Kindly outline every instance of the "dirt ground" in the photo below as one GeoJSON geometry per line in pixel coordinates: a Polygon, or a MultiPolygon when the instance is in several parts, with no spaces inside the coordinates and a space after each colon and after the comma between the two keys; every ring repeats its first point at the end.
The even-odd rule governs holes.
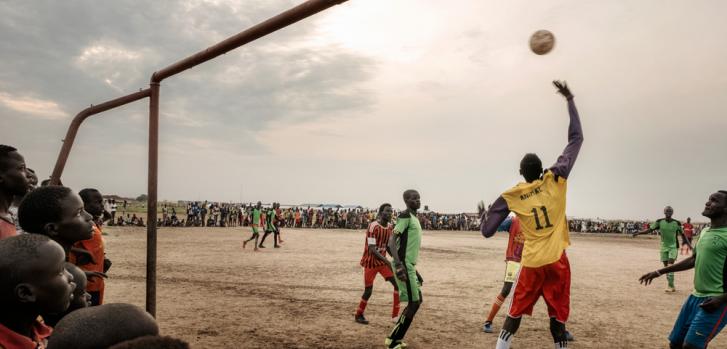
{"type": "MultiPolygon", "coordinates": [[[[270,248],[254,253],[250,246],[242,251],[241,241],[250,235],[250,228],[162,228],[159,232],[159,244],[157,314],[162,333],[184,339],[195,348],[382,348],[384,339],[390,330],[391,286],[378,277],[366,313],[371,325],[359,325],[352,320],[363,289],[362,270],[358,264],[364,247],[364,236],[362,231],[283,229],[285,243],[281,249],[270,248]]],[[[667,348],[667,338],[682,303],[690,292],[693,273],[689,271],[676,274],[677,293],[665,294],[666,281],[663,277],[647,288],[636,282],[639,276],[658,267],[658,240],[654,237],[593,236],[572,234],[572,247],[568,251],[572,269],[571,316],[567,327],[577,337],[571,348],[667,348]]],[[[423,304],[406,338],[411,348],[494,348],[497,335],[481,333],[481,328],[492,301],[501,288],[505,265],[503,258],[507,241],[504,233],[486,241],[476,232],[425,232],[418,268],[424,279],[423,304]]],[[[144,306],[145,284],[145,228],[106,227],[106,254],[113,262],[106,288],[107,302],[125,302],[144,306]]],[[[552,348],[545,306],[541,299],[532,317],[525,317],[512,348],[552,348]]],[[[712,341],[711,348],[727,348],[727,334],[712,341]]],[[[496,333],[504,319],[504,308],[495,320],[496,333]]]]}

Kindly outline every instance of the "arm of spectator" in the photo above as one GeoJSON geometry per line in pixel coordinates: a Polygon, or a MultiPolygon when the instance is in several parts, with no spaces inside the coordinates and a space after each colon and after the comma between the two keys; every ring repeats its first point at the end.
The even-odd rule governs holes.
{"type": "Polygon", "coordinates": [[[558,88],[559,92],[567,99],[568,109],[570,120],[568,132],[568,143],[563,152],[558,158],[555,164],[552,165],[550,169],[555,175],[568,178],[579,153],[582,144],[584,139],[579,115],[573,100],[574,97],[569,90],[566,84],[554,80],[554,85],[558,88]]]}
{"type": "Polygon", "coordinates": [[[507,217],[510,211],[505,200],[500,196],[492,205],[488,211],[482,211],[480,217],[481,221],[480,230],[482,235],[486,238],[493,236],[499,226],[507,217]]]}

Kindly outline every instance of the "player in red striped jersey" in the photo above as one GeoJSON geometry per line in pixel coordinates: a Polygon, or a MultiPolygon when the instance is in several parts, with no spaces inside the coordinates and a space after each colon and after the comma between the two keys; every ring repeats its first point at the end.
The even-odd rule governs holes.
{"type": "Polygon", "coordinates": [[[364,283],[365,289],[355,315],[355,322],[363,324],[369,323],[364,316],[365,309],[372,292],[374,279],[377,274],[381,274],[384,279],[392,284],[394,288],[393,299],[392,320],[396,321],[399,314],[399,295],[398,288],[391,269],[391,265],[389,261],[386,257],[387,249],[387,243],[393,231],[393,227],[390,223],[393,211],[390,204],[384,203],[379,207],[378,214],[378,220],[370,223],[366,235],[366,244],[360,264],[364,269],[364,283]]]}

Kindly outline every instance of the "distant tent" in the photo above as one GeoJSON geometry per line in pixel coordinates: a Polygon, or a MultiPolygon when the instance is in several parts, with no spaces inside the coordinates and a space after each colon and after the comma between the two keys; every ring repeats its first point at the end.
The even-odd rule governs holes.
{"type": "Polygon", "coordinates": [[[343,205],[342,208],[347,209],[363,209],[363,207],[359,205],[343,205]]]}

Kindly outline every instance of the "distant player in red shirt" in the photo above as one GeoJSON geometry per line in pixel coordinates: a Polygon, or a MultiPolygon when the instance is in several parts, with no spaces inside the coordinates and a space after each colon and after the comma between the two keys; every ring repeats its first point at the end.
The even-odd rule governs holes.
{"type": "Polygon", "coordinates": [[[483,331],[487,333],[492,333],[492,322],[505,300],[511,292],[512,286],[517,279],[517,275],[520,269],[520,264],[524,243],[524,238],[521,231],[519,219],[516,216],[507,218],[498,228],[498,231],[509,231],[509,239],[506,254],[506,270],[503,287],[497,296],[483,327],[483,331]]]}
{"type": "Polygon", "coordinates": [[[691,219],[692,218],[688,217],[686,223],[683,223],[682,228],[683,235],[682,233],[683,242],[681,247],[681,251],[682,255],[687,255],[691,252],[692,240],[694,233],[694,227],[691,223],[691,219]]]}
{"type": "Polygon", "coordinates": [[[396,321],[399,314],[399,291],[391,269],[391,265],[386,257],[387,245],[389,239],[393,231],[393,227],[390,223],[393,212],[390,204],[385,203],[380,206],[378,213],[378,220],[370,223],[366,235],[366,242],[364,252],[360,264],[364,269],[364,293],[355,314],[355,322],[365,324],[369,323],[364,316],[364,312],[368,301],[371,295],[376,274],[381,274],[384,279],[392,284],[394,288],[393,299],[392,319],[396,321]]]}

